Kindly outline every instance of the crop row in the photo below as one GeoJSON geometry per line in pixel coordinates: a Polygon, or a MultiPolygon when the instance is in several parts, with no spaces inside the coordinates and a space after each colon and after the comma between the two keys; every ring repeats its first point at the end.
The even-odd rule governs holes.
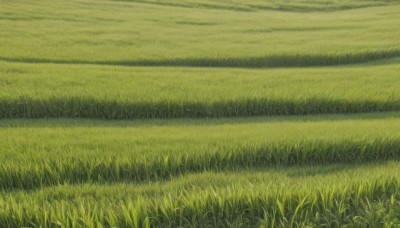
{"type": "Polygon", "coordinates": [[[2,189],[25,188],[35,188],[63,183],[134,181],[141,182],[148,180],[167,179],[173,176],[195,172],[211,170],[228,170],[285,165],[348,163],[360,163],[368,161],[399,159],[400,155],[399,113],[388,114],[312,116],[306,117],[245,118],[241,119],[181,120],[110,121],[86,120],[5,120],[0,123],[0,136],[2,140],[0,151],[0,185],[2,189]]]}
{"type": "Polygon", "coordinates": [[[22,98],[18,100],[0,100],[0,119],[11,118],[85,118],[112,119],[133,119],[156,118],[173,118],[238,117],[254,116],[293,115],[328,114],[363,113],[377,112],[400,111],[400,101],[396,99],[390,100],[375,101],[363,100],[358,101],[334,100],[328,100],[315,98],[311,98],[302,100],[276,100],[264,99],[224,101],[216,102],[181,102],[167,101],[134,103],[118,101],[113,101],[79,98],[57,98],[46,100],[37,100],[29,98],[22,98]]]}
{"type": "Polygon", "coordinates": [[[70,117],[113,119],[203,117],[227,117],[273,115],[297,115],[335,113],[350,113],[396,111],[400,110],[400,93],[398,89],[400,85],[397,75],[400,69],[399,60],[393,60],[394,64],[384,65],[372,65],[367,68],[350,66],[302,69],[234,69],[158,67],[127,67],[83,65],[28,64],[0,62],[2,76],[0,80],[0,118],[25,118],[70,117]]]}
{"type": "Polygon", "coordinates": [[[47,63],[70,64],[84,64],[101,65],[124,66],[164,66],[187,67],[215,67],[258,68],[289,67],[295,67],[330,66],[350,64],[365,63],[372,61],[389,59],[391,58],[400,57],[400,50],[392,48],[383,50],[348,53],[330,54],[332,55],[312,54],[294,54],[276,55],[255,57],[237,58],[187,58],[177,59],[155,60],[137,60],[129,61],[125,60],[117,61],[95,61],[73,60],[58,60],[34,58],[13,58],[0,56],[0,60],[3,61],[27,63],[47,63]]]}
{"type": "Polygon", "coordinates": [[[28,192],[24,191],[5,193],[0,197],[0,225],[7,227],[36,226],[40,225],[47,227],[57,226],[78,227],[82,226],[97,227],[149,227],[210,226],[216,227],[231,226],[250,226],[259,225],[267,227],[293,227],[316,226],[339,227],[347,225],[353,227],[374,227],[399,225],[398,211],[400,206],[398,163],[373,166],[368,165],[354,170],[345,170],[329,172],[333,167],[313,167],[309,170],[328,171],[328,174],[322,174],[310,177],[297,177],[287,178],[284,170],[300,174],[305,173],[304,168],[296,168],[282,169],[282,174],[266,171],[242,173],[217,174],[219,173],[199,174],[174,180],[169,183],[155,183],[143,186],[137,186],[129,184],[105,185],[88,185],[76,186],[62,185],[52,188],[28,192]]]}
{"type": "Polygon", "coordinates": [[[132,156],[116,157],[109,154],[105,155],[98,154],[87,157],[79,151],[75,151],[76,154],[82,154],[82,156],[59,158],[36,159],[31,155],[29,160],[23,162],[10,160],[0,164],[0,189],[12,189],[16,188],[29,189],[66,183],[100,182],[105,183],[126,181],[141,182],[166,179],[183,174],[195,172],[245,169],[253,167],[262,167],[300,165],[314,165],[338,163],[359,163],[371,161],[382,161],[396,159],[400,159],[400,140],[385,138],[377,139],[344,140],[334,143],[314,140],[302,142],[295,144],[281,142],[262,146],[255,146],[247,145],[242,147],[210,151],[178,153],[171,152],[155,154],[151,154],[137,158],[133,150],[132,156]]]}

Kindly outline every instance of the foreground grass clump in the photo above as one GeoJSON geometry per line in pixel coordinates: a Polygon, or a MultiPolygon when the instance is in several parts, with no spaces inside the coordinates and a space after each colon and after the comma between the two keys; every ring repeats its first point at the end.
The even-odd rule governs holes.
{"type": "Polygon", "coordinates": [[[0,135],[3,140],[0,156],[3,162],[0,166],[0,189],[32,189],[64,183],[72,183],[95,182],[104,183],[124,181],[144,182],[152,180],[162,180],[189,173],[206,171],[237,170],[254,167],[268,167],[279,166],[344,163],[350,164],[381,160],[400,159],[400,121],[397,113],[387,114],[283,118],[270,119],[266,118],[247,119],[197,120],[164,120],[123,122],[117,121],[110,122],[73,120],[31,121],[5,121],[1,124],[0,135]]]}
{"type": "Polygon", "coordinates": [[[396,225],[400,223],[397,211],[400,209],[398,188],[400,182],[398,162],[357,166],[347,165],[338,165],[252,170],[224,173],[207,173],[184,176],[167,182],[159,182],[140,185],[125,184],[105,185],[62,185],[30,192],[16,191],[4,192],[0,198],[0,224],[4,226],[45,226],[62,225],[70,227],[85,226],[93,227],[98,226],[136,227],[217,226],[267,226],[288,227],[319,226],[338,227],[346,225],[356,227],[391,225],[396,225]]]}

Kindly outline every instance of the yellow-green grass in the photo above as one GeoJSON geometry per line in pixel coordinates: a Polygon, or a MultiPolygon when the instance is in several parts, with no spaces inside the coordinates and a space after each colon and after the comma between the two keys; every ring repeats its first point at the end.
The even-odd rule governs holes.
{"type": "Polygon", "coordinates": [[[331,11],[351,9],[379,6],[386,6],[399,4],[394,0],[365,0],[361,1],[357,0],[316,0],[312,1],[308,0],[287,0],[283,1],[277,0],[270,0],[266,1],[260,0],[227,0],[223,1],[201,0],[185,0],[181,1],[173,0],[165,0],[161,1],[153,0],[113,0],[116,1],[124,1],[138,3],[146,3],[167,6],[194,8],[216,9],[227,10],[250,11],[270,10],[302,12],[323,11],[331,11]]]}
{"type": "Polygon", "coordinates": [[[60,64],[28,64],[0,62],[0,118],[76,117],[114,119],[192,117],[224,117],[241,116],[315,114],[328,113],[349,113],[395,111],[400,110],[400,81],[397,76],[400,69],[399,59],[374,64],[319,68],[263,69],[231,69],[163,67],[128,67],[60,64]]]}
{"type": "Polygon", "coordinates": [[[183,176],[166,182],[155,182],[138,185],[130,183],[121,183],[101,185],[94,184],[72,185],[63,185],[32,191],[12,191],[2,192],[0,199],[0,225],[8,227],[36,226],[49,227],[57,226],[78,227],[84,226],[93,227],[146,227],[209,226],[214,227],[239,226],[294,227],[315,226],[338,227],[346,226],[353,227],[376,227],[396,225],[400,223],[398,212],[400,208],[399,193],[400,175],[399,162],[386,162],[360,165],[342,165],[312,166],[285,168],[267,168],[227,172],[208,172],[183,176]]]}
{"type": "Polygon", "coordinates": [[[28,189],[64,183],[101,182],[99,183],[126,181],[143,182],[151,180],[166,179],[187,173],[211,170],[235,170],[247,168],[312,164],[357,163],[372,161],[398,159],[400,155],[400,119],[398,113],[385,114],[342,116],[305,117],[268,119],[268,118],[220,120],[132,121],[114,121],[106,122],[90,120],[37,120],[33,121],[11,120],[1,122],[0,135],[2,139],[0,173],[0,185],[2,189],[24,188],[28,189]]]}
{"type": "Polygon", "coordinates": [[[2,0],[0,10],[0,59],[11,61],[44,62],[60,62],[135,65],[237,66],[242,67],[309,66],[347,64],[400,56],[399,41],[400,32],[398,26],[400,5],[398,1],[385,0],[375,1],[283,1],[221,1],[182,1],[172,0],[154,1],[150,0],[140,1],[74,0],[68,1],[56,0],[21,1],[2,0]],[[250,11],[243,11],[219,9],[214,5],[224,5],[228,8],[245,8],[250,5],[257,5],[250,11]],[[333,12],[289,12],[291,7],[306,11],[321,10],[333,10],[333,12]],[[263,7],[289,10],[285,12],[277,10],[262,10],[263,7]],[[197,5],[210,5],[210,7],[197,7],[197,5]],[[341,10],[347,8],[360,8],[352,10],[341,10]],[[186,5],[190,7],[179,7],[175,5],[186,5]]]}

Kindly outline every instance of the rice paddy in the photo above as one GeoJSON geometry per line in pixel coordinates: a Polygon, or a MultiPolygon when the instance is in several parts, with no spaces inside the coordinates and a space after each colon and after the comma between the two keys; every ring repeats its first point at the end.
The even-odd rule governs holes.
{"type": "Polygon", "coordinates": [[[396,227],[400,225],[400,163],[400,31],[398,27],[400,2],[393,0],[289,0],[285,1],[271,0],[216,0],[57,0],[19,1],[0,0],[0,227],[396,227]]]}

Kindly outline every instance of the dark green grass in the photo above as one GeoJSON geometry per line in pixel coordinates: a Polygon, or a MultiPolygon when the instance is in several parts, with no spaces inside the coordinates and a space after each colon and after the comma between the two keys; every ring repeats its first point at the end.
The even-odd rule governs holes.
{"type": "Polygon", "coordinates": [[[356,53],[320,54],[309,55],[305,54],[296,54],[292,55],[288,54],[256,57],[247,57],[243,58],[239,57],[233,58],[193,58],[154,60],[135,60],[107,61],[63,60],[52,59],[30,58],[16,58],[0,56],[0,60],[3,61],[25,63],[43,63],[66,64],[87,64],[125,66],[151,66],[196,67],[219,67],[242,68],[264,68],[287,67],[308,67],[329,66],[353,64],[366,63],[373,61],[400,57],[400,50],[393,48],[389,49],[372,51],[367,51],[356,53]]]}
{"type": "Polygon", "coordinates": [[[311,98],[295,101],[287,100],[267,99],[241,100],[214,102],[205,103],[201,102],[196,103],[175,101],[143,102],[113,101],[79,98],[57,98],[46,100],[37,100],[29,98],[21,98],[17,100],[0,100],[0,119],[19,118],[85,118],[108,119],[135,119],[158,118],[209,118],[259,116],[292,115],[329,114],[335,114],[368,113],[377,112],[400,111],[400,100],[377,101],[361,100],[357,101],[335,100],[331,100],[315,98],[311,98]]]}

